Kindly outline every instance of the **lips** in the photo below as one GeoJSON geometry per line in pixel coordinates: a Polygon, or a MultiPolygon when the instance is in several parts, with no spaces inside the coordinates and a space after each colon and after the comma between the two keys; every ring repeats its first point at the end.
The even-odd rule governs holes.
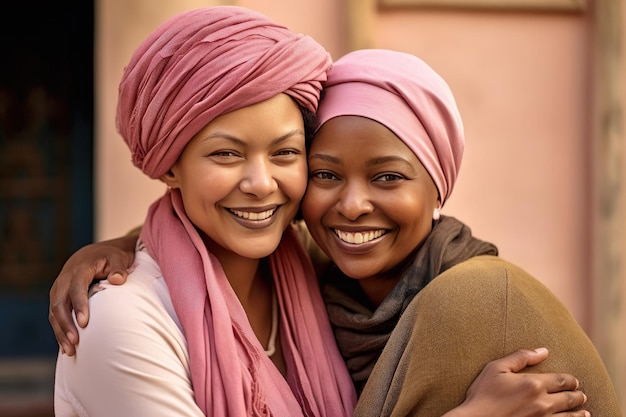
{"type": "Polygon", "coordinates": [[[228,209],[231,213],[238,217],[246,220],[259,221],[265,220],[269,218],[274,215],[278,208],[271,209],[259,212],[237,210],[233,209],[228,209]]]}
{"type": "Polygon", "coordinates": [[[275,206],[271,208],[245,209],[236,209],[228,208],[227,211],[231,214],[233,219],[239,224],[247,229],[262,230],[272,226],[280,218],[276,215],[280,208],[280,206],[275,206]]]}
{"type": "Polygon", "coordinates": [[[379,238],[388,232],[383,229],[364,231],[359,231],[355,232],[349,231],[344,231],[337,229],[333,229],[336,236],[342,241],[351,244],[362,244],[367,243],[379,238]]]}

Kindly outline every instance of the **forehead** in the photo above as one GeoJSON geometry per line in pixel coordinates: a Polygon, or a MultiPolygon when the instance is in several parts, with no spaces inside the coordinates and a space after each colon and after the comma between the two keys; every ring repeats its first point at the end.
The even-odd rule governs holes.
{"type": "Polygon", "coordinates": [[[269,99],[228,112],[221,115],[212,120],[207,126],[249,126],[251,122],[255,122],[264,128],[271,127],[276,121],[284,120],[288,121],[296,119],[301,122],[302,116],[300,111],[295,101],[285,94],[281,93],[269,99]]]}
{"type": "Polygon", "coordinates": [[[280,94],[270,99],[226,113],[217,117],[211,121],[193,137],[192,141],[203,141],[212,137],[230,139],[234,141],[255,142],[264,139],[276,139],[296,132],[301,134],[303,130],[303,120],[301,111],[293,100],[285,94],[280,94]]]}
{"type": "Polygon", "coordinates": [[[382,124],[374,120],[360,116],[338,116],[327,121],[318,131],[313,140],[311,148],[311,152],[324,150],[324,152],[343,151],[360,151],[367,149],[368,153],[387,154],[414,155],[408,146],[388,128],[382,124]]]}

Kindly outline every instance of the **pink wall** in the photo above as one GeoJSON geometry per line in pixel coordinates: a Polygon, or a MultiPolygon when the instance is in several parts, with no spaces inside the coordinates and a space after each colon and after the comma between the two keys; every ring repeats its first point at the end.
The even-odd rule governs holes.
{"type": "Polygon", "coordinates": [[[559,295],[583,325],[588,325],[588,305],[585,301],[590,264],[588,224],[590,187],[588,100],[589,77],[586,20],[583,15],[405,11],[381,13],[378,23],[378,46],[406,50],[423,58],[447,79],[456,95],[466,126],[467,150],[457,188],[445,211],[468,222],[476,234],[498,244],[502,255],[529,270],[559,295]]]}

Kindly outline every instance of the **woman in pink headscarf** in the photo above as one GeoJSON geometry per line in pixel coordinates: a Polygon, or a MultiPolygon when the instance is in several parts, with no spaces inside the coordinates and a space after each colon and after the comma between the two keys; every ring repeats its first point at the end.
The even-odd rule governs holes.
{"type": "Polygon", "coordinates": [[[295,34],[262,15],[243,8],[223,6],[198,9],[177,15],[160,25],[135,51],[120,83],[116,122],[119,132],[131,150],[133,163],[150,177],[167,183],[168,191],[151,206],[137,244],[135,265],[126,286],[99,285],[89,303],[95,317],[82,335],[75,357],[58,356],[55,386],[55,415],[60,416],[351,416],[356,394],[333,337],[312,265],[290,226],[307,186],[305,140],[331,60],[327,52],[310,37],[295,34]]]}
{"type": "MultiPolygon", "coordinates": [[[[309,111],[315,111],[319,90],[328,66],[327,55],[307,37],[291,34],[260,16],[237,8],[210,8],[183,14],[163,24],[135,53],[120,85],[117,125],[133,153],[133,162],[149,176],[163,180],[171,189],[151,207],[137,244],[134,267],[126,285],[99,284],[92,288],[90,325],[82,329],[74,357],[60,354],[57,368],[55,402],[57,415],[83,415],[340,416],[351,415],[355,400],[354,386],[335,344],[310,263],[289,225],[306,186],[304,140],[309,111]]],[[[546,352],[518,352],[501,361],[494,361],[475,382],[465,403],[448,413],[458,398],[445,399],[435,415],[419,411],[418,415],[485,416],[485,405],[496,407],[495,416],[547,416],[583,403],[584,399],[571,375],[544,374],[526,378],[512,372],[542,361],[546,352]]],[[[367,391],[358,412],[386,416],[394,406],[395,384],[367,391]]],[[[357,230],[350,227],[333,232],[350,243],[352,254],[362,253],[377,240],[386,241],[386,230],[357,230]]],[[[367,328],[377,334],[354,349],[372,348],[370,360],[375,362],[391,328],[367,328]]],[[[446,371],[436,377],[454,387],[467,383],[464,372],[456,383],[457,373],[446,371]]],[[[323,172],[314,168],[311,184],[334,179],[333,171],[323,172]]],[[[354,146],[352,138],[335,131],[329,141],[354,146]]],[[[356,164],[374,148],[353,149],[356,164]]],[[[323,147],[334,117],[319,130],[323,147]]],[[[386,171],[377,182],[394,182],[394,174],[386,171]]],[[[313,145],[312,166],[320,156],[316,139],[313,145]]],[[[312,195],[306,208],[311,221],[314,202],[312,195]]],[[[370,373],[352,374],[357,384],[370,373]]],[[[342,344],[351,371],[354,360],[342,344]]],[[[412,414],[411,410],[396,407],[393,413],[412,414]]],[[[429,206],[415,200],[414,211],[429,206]]],[[[371,377],[386,382],[385,373],[371,377]]],[[[398,322],[398,333],[409,329],[398,322]]],[[[329,88],[329,111],[334,108],[329,88]]],[[[371,277],[373,282],[396,282],[371,277]]],[[[387,372],[414,368],[395,367],[387,372]]],[[[339,61],[336,75],[346,61],[339,61]]],[[[388,346],[401,347],[390,339],[388,346]]],[[[355,103],[348,93],[346,103],[355,103]]]]}
{"type": "MultiPolygon", "coordinates": [[[[544,346],[551,355],[532,372],[564,371],[577,376],[588,399],[584,407],[594,416],[621,416],[617,398],[607,371],[591,341],[557,297],[525,271],[499,257],[496,246],[472,236],[470,228],[453,217],[441,215],[441,209],[453,190],[460,166],[465,142],[462,120],[448,84],[423,61],[410,54],[386,50],[362,50],[347,54],[332,65],[318,113],[321,125],[309,150],[309,183],[301,210],[313,239],[332,260],[332,266],[323,273],[324,296],[336,338],[360,395],[354,416],[437,416],[478,393],[477,386],[467,389],[486,363],[523,347],[544,346]]],[[[487,416],[497,415],[501,410],[482,402],[477,413],[487,416]]]]}

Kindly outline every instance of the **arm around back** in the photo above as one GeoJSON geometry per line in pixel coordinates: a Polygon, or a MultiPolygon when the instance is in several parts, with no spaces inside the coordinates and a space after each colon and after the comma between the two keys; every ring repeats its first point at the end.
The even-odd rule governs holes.
{"type": "Polygon", "coordinates": [[[189,376],[188,359],[185,341],[174,313],[166,287],[154,262],[144,253],[138,252],[137,257],[139,263],[125,285],[111,285],[105,282],[100,284],[100,289],[89,298],[89,307],[92,313],[89,326],[79,329],[81,341],[74,356],[60,354],[57,363],[55,386],[55,415],[60,417],[79,416],[193,416],[204,416],[195,403],[189,376]]]}
{"type": "MultiPolygon", "coordinates": [[[[464,401],[469,386],[487,363],[520,349],[549,348],[549,357],[538,365],[528,368],[528,372],[545,372],[570,373],[578,379],[588,400],[584,407],[595,417],[621,417],[616,395],[607,371],[595,347],[571,314],[551,291],[523,270],[500,258],[492,256],[479,256],[459,264],[440,275],[417,294],[403,314],[361,395],[355,416],[381,415],[402,416],[439,417],[464,401]]],[[[484,410],[484,415],[500,416],[497,411],[484,410]]]]}

